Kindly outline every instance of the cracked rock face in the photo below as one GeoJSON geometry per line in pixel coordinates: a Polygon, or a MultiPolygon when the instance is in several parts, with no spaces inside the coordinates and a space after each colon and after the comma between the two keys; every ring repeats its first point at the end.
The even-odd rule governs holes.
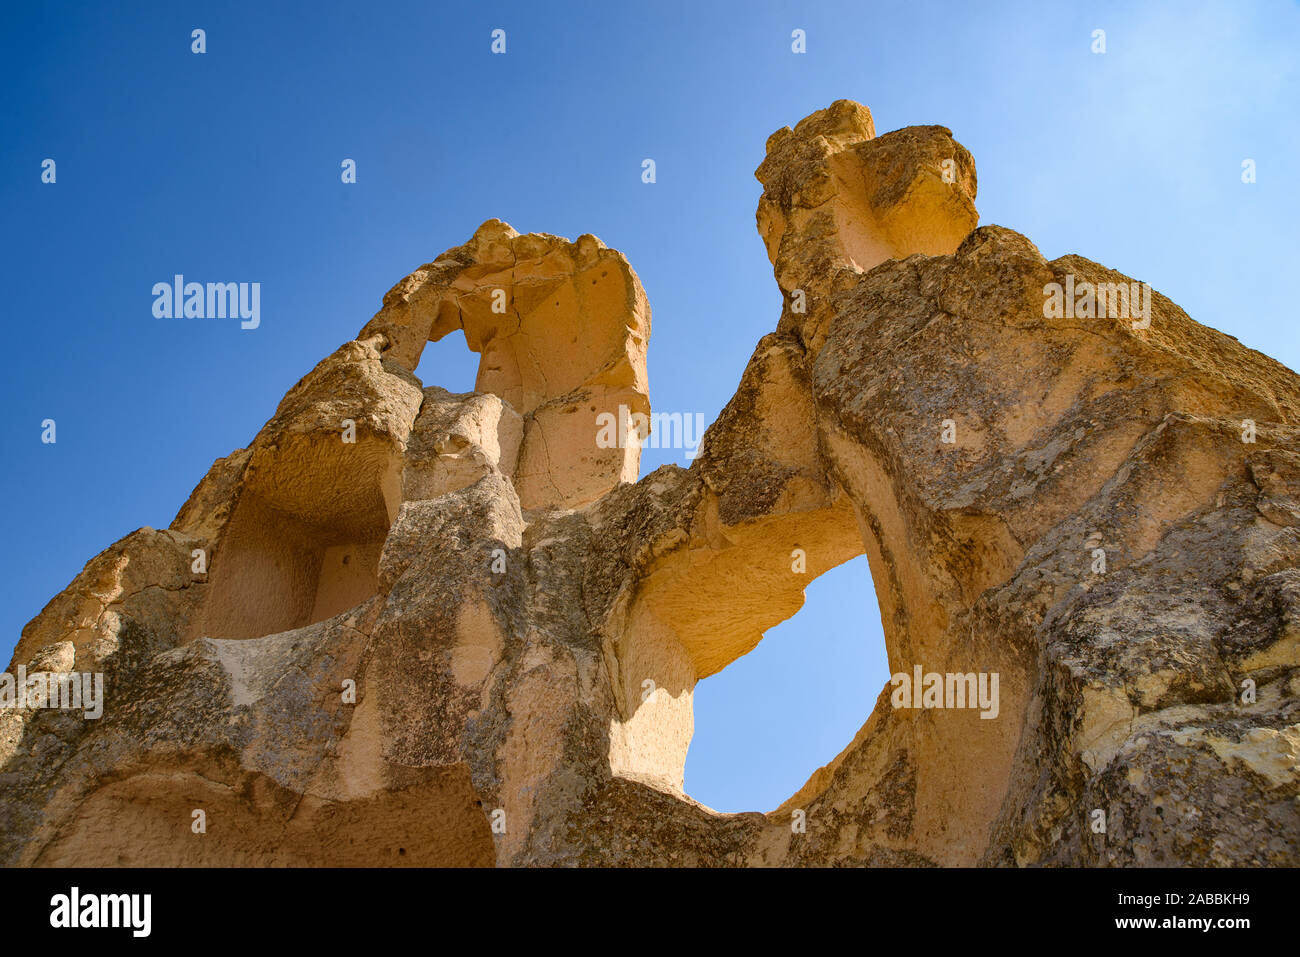
{"type": "Polygon", "coordinates": [[[297,383],[250,445],[214,463],[168,530],[139,529],[98,556],[24,630],[8,673],[104,675],[104,715],[35,707],[0,709],[0,863],[8,865],[1300,865],[1300,377],[1204,325],[1126,276],[1074,255],[1047,262],[1025,236],[978,222],[974,160],[943,127],[913,127],[877,137],[867,108],[842,100],[769,138],[757,221],[787,305],[688,470],[666,465],[637,482],[639,449],[597,443],[601,415],[648,412],[646,296],[626,259],[591,236],[520,235],[498,220],[397,284],[367,326],[297,383]],[[682,791],[695,685],[753,648],[766,630],[797,612],[812,577],[865,551],[879,597],[891,673],[971,676],[967,707],[936,707],[890,683],[845,750],[772,813],[716,814],[682,791]],[[460,328],[481,359],[475,393],[458,396],[413,376],[424,345],[460,328]],[[1046,306],[1053,289],[1122,289],[1134,314],[1046,306]]]}

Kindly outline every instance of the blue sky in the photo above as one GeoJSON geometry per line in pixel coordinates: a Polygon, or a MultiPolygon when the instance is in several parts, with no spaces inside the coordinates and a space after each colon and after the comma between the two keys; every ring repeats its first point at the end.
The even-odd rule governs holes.
{"type": "MultiPolygon", "coordinates": [[[[824,2],[595,4],[365,4],[6,4],[3,13],[0,234],[9,361],[3,381],[5,454],[0,655],[6,660],[22,626],[100,550],[139,526],[165,527],[214,458],[247,444],[294,381],[362,327],[395,281],[498,216],[523,231],[597,235],[626,254],[641,277],[654,313],[649,358],[653,407],[715,416],[731,395],[758,338],[775,327],[781,305],[753,219],[760,188],[752,176],[768,134],[841,97],[867,103],[881,132],[912,124],[944,124],[977,158],[981,220],[1021,230],[1050,258],[1074,251],[1150,283],[1199,319],[1294,367],[1300,364],[1300,336],[1289,282],[1297,262],[1300,14],[1294,2],[1017,4],[824,2]],[[262,326],[155,320],[150,288],[176,274],[262,283],[262,326]],[[58,444],[40,443],[40,422],[57,420],[58,444]],[[507,54],[490,54],[490,32],[507,30],[507,54]],[[342,159],[357,160],[357,184],[339,182],[342,159]],[[207,30],[207,53],[190,53],[193,28],[207,30]],[[790,52],[792,29],[807,31],[807,54],[790,52]],[[641,161],[656,160],[657,183],[641,183],[641,161]],[[43,159],[56,159],[57,183],[41,183],[43,159]],[[1256,160],[1258,182],[1240,182],[1244,158],[1256,160]],[[1106,30],[1107,53],[1089,51],[1096,28],[1106,30]]],[[[720,810],[772,809],[853,737],[887,677],[875,600],[862,558],[812,583],[804,612],[771,632],[758,650],[699,686],[687,788],[720,810]]],[[[469,390],[477,358],[449,340],[428,350],[418,372],[426,383],[469,390]]],[[[642,472],[682,458],[672,450],[646,450],[642,472]]]]}

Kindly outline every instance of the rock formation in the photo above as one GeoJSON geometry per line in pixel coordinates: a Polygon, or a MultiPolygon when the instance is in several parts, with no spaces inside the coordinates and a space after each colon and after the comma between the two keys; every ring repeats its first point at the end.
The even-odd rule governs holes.
{"type": "Polygon", "coordinates": [[[215,462],[167,530],[139,529],[96,557],[23,631],[9,673],[106,676],[104,716],[30,707],[0,710],[0,862],[9,865],[1300,865],[1300,377],[1190,317],[1117,272],[1074,255],[1047,262],[1023,235],[978,223],[974,159],[940,126],[907,128],[877,138],[867,109],[842,100],[768,139],[757,221],[787,305],[688,470],[666,465],[638,481],[638,444],[604,448],[595,440],[603,413],[648,412],[646,296],[626,259],[591,236],[520,235],[498,220],[396,285],[366,327],[295,385],[251,445],[215,462]],[[865,551],[879,597],[891,673],[999,676],[997,709],[915,706],[890,682],[852,743],[775,812],[720,815],[683,793],[694,685],[754,648],[766,630],[795,613],[811,578],[865,551]],[[459,328],[481,359],[475,393],[453,395],[412,375],[425,344],[459,328]],[[1089,290],[1087,304],[1050,307],[1050,289],[1089,290]]]}

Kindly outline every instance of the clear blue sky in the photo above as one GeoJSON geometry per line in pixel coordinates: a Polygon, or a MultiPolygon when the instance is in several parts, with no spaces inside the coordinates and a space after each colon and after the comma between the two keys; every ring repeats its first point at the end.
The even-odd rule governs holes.
{"type": "MultiPolygon", "coordinates": [[[[945,124],[976,156],[981,220],[1025,232],[1049,258],[1074,251],[1150,283],[1197,318],[1296,368],[1300,356],[1292,281],[1297,263],[1300,15],[1294,2],[1017,4],[828,2],[579,4],[429,3],[5,4],[0,62],[0,206],[6,331],[3,432],[0,656],[7,660],[21,627],[100,550],[139,526],[165,527],[213,459],[248,443],[292,383],[362,326],[393,282],[498,216],[523,231],[597,235],[630,258],[652,303],[651,400],[660,411],[702,411],[710,422],[731,395],[757,339],[775,327],[781,303],[753,222],[759,187],[752,175],[769,134],[844,96],[869,104],[880,132],[911,124],[945,124]],[[154,319],[150,287],[179,272],[198,279],[262,282],[262,327],[154,319]],[[490,30],[507,30],[507,54],[490,54],[490,30]],[[57,420],[58,444],[40,444],[42,419],[57,420]],[[340,183],[342,159],[357,160],[358,183],[340,183]],[[190,53],[193,28],[207,30],[207,54],[190,53]],[[807,54],[790,53],[792,29],[807,31],[807,54]],[[641,160],[656,159],[658,183],[641,183],[641,160]],[[41,160],[57,160],[57,183],[41,184],[41,160]],[[1242,159],[1257,161],[1258,183],[1240,182],[1242,159]],[[1107,53],[1090,53],[1092,30],[1106,30],[1107,53]]],[[[887,677],[874,594],[862,559],[812,584],[807,607],[748,656],[699,686],[687,790],[720,810],[770,810],[853,737],[887,677]]],[[[426,383],[469,390],[477,358],[449,341],[426,351],[419,373],[426,383]]],[[[643,471],[681,457],[647,450],[643,471]]]]}

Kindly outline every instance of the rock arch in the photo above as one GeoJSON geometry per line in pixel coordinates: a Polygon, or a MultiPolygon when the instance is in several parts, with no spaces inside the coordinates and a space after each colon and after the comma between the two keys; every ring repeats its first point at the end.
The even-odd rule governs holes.
{"type": "MultiPolygon", "coordinates": [[[[92,834],[105,855],[174,863],[297,861],[313,823],[405,811],[393,841],[419,841],[438,860],[523,865],[1295,864],[1300,834],[1300,380],[1291,370],[1192,320],[1158,293],[1145,320],[1061,318],[1043,305],[1052,283],[1128,283],[1130,278],[1074,255],[1047,262],[1023,235],[976,222],[974,161],[943,127],[910,128],[876,138],[867,108],[842,100],[769,138],[757,220],[787,305],[689,469],[666,466],[635,482],[636,448],[598,449],[593,415],[616,404],[648,409],[643,353],[650,317],[631,267],[592,237],[521,236],[498,221],[397,285],[367,327],[298,384],[250,447],[216,462],[167,531],[139,530],[100,555],[26,627],[13,659],[38,671],[106,670],[113,696],[100,724],[49,711],[0,711],[0,766],[15,785],[0,808],[0,862],[82,862],[92,834]],[[856,738],[775,813],[716,814],[681,791],[692,689],[797,610],[806,579],[790,567],[797,547],[811,577],[866,550],[878,594],[891,670],[999,674],[998,710],[897,707],[887,686],[856,738]],[[198,844],[169,817],[140,810],[184,807],[196,773],[250,795],[232,814],[266,845],[198,844]],[[422,347],[457,327],[482,355],[477,392],[455,396],[412,377],[422,347]],[[231,598],[267,585],[250,556],[292,535],[294,560],[319,554],[320,564],[286,575],[242,621],[231,598]],[[328,550],[381,542],[371,576],[351,591],[323,578],[328,550]],[[133,826],[116,833],[99,825],[112,802],[126,802],[133,826]],[[194,548],[214,554],[211,579],[188,571],[194,548]],[[356,448],[338,447],[340,418],[356,421],[356,448]],[[1106,811],[1107,834],[1089,828],[1094,809],[1106,811]]],[[[355,850],[323,840],[312,863],[355,862],[355,850]]]]}
{"type": "Polygon", "coordinates": [[[625,258],[589,234],[573,242],[547,234],[522,235],[500,220],[487,220],[467,243],[451,250],[403,279],[384,297],[384,306],[359,334],[360,339],[377,337],[384,357],[413,372],[426,342],[435,342],[456,329],[463,329],[468,347],[481,354],[475,392],[497,395],[523,418],[523,438],[513,476],[524,509],[588,505],[619,483],[636,480],[640,447],[633,443],[603,450],[592,443],[601,414],[649,413],[646,353],[650,331],[650,311],[641,283],[625,258]]]}

